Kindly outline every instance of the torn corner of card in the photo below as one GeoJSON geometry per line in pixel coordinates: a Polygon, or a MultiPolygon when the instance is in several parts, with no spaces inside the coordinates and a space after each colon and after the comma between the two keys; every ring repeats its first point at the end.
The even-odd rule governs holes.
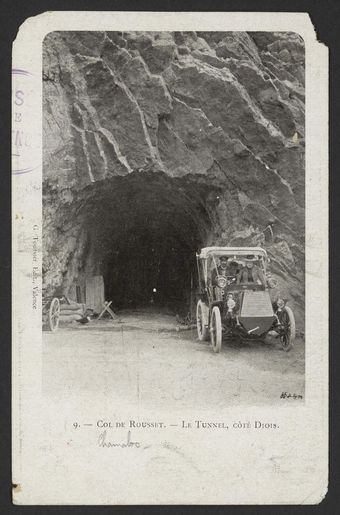
{"type": "Polygon", "coordinates": [[[326,494],[328,478],[328,96],[328,49],[319,42],[307,13],[47,12],[24,22],[13,45],[12,94],[13,276],[13,502],[20,505],[48,504],[318,504],[326,494]]]}
{"type": "Polygon", "coordinates": [[[12,498],[13,504],[20,504],[20,495],[22,491],[21,486],[20,484],[12,484],[12,498]]]}

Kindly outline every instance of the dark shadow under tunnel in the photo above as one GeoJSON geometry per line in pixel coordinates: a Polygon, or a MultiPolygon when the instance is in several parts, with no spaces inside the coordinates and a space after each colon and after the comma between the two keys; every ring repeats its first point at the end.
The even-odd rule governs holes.
{"type": "Polygon", "coordinates": [[[152,306],[157,307],[165,307],[177,312],[188,312],[192,306],[194,292],[196,285],[196,251],[207,242],[212,229],[208,206],[208,197],[211,193],[204,182],[200,182],[197,177],[171,178],[162,173],[141,173],[135,172],[128,176],[118,177],[91,185],[88,189],[86,202],[83,208],[86,213],[86,224],[89,236],[90,246],[84,265],[87,270],[103,276],[105,288],[105,298],[113,301],[113,306],[118,309],[152,306]]]}

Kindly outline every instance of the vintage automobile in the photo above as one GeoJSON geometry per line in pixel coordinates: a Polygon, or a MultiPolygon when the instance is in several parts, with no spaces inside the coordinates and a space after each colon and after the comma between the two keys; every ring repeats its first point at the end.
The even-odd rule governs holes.
{"type": "Polygon", "coordinates": [[[272,301],[269,290],[275,286],[275,281],[267,276],[268,257],[264,249],[257,247],[205,247],[196,255],[197,259],[199,286],[196,314],[198,339],[202,341],[210,339],[214,352],[220,352],[223,336],[250,340],[263,339],[269,333],[280,339],[282,348],[286,351],[291,350],[295,337],[295,321],[293,311],[287,304],[287,299],[278,298],[272,301]],[[223,260],[225,264],[223,268],[221,264],[223,260]]]}

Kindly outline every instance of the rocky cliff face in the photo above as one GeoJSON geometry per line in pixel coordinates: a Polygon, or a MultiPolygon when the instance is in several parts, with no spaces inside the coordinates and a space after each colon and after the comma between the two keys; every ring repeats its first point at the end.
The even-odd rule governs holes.
{"type": "Polygon", "coordinates": [[[262,245],[270,255],[272,273],[278,279],[280,293],[290,298],[302,321],[304,290],[304,47],[301,37],[291,33],[189,32],[185,33],[97,32],[53,32],[45,38],[43,51],[44,85],[43,169],[44,183],[44,280],[49,290],[60,285],[70,293],[77,283],[83,289],[86,273],[101,273],[107,278],[108,290],[112,297],[126,266],[143,270],[144,280],[135,285],[137,294],[157,280],[169,294],[189,286],[177,270],[182,267],[189,276],[196,249],[206,245],[262,245]],[[173,286],[163,278],[170,274],[174,279],[173,286]]]}

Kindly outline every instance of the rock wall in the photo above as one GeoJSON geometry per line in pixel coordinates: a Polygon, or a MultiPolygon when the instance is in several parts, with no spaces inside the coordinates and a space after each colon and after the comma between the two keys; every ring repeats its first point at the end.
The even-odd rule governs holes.
{"type": "MultiPolygon", "coordinates": [[[[89,202],[104,204],[104,193],[98,194],[97,184],[118,184],[119,179],[138,173],[166,175],[190,203],[192,191],[200,184],[201,199],[210,222],[200,244],[247,245],[263,245],[271,257],[273,275],[278,279],[280,293],[292,299],[302,324],[304,293],[304,47],[302,39],[294,33],[186,32],[165,33],[135,32],[54,32],[46,36],[43,47],[43,95],[44,101],[43,150],[44,204],[44,280],[49,289],[61,284],[69,290],[76,278],[94,266],[91,234],[88,211],[89,202]]],[[[201,225],[196,201],[192,216],[196,218],[196,226],[201,225]]],[[[104,215],[101,210],[100,223],[105,225],[104,215]]]]}

